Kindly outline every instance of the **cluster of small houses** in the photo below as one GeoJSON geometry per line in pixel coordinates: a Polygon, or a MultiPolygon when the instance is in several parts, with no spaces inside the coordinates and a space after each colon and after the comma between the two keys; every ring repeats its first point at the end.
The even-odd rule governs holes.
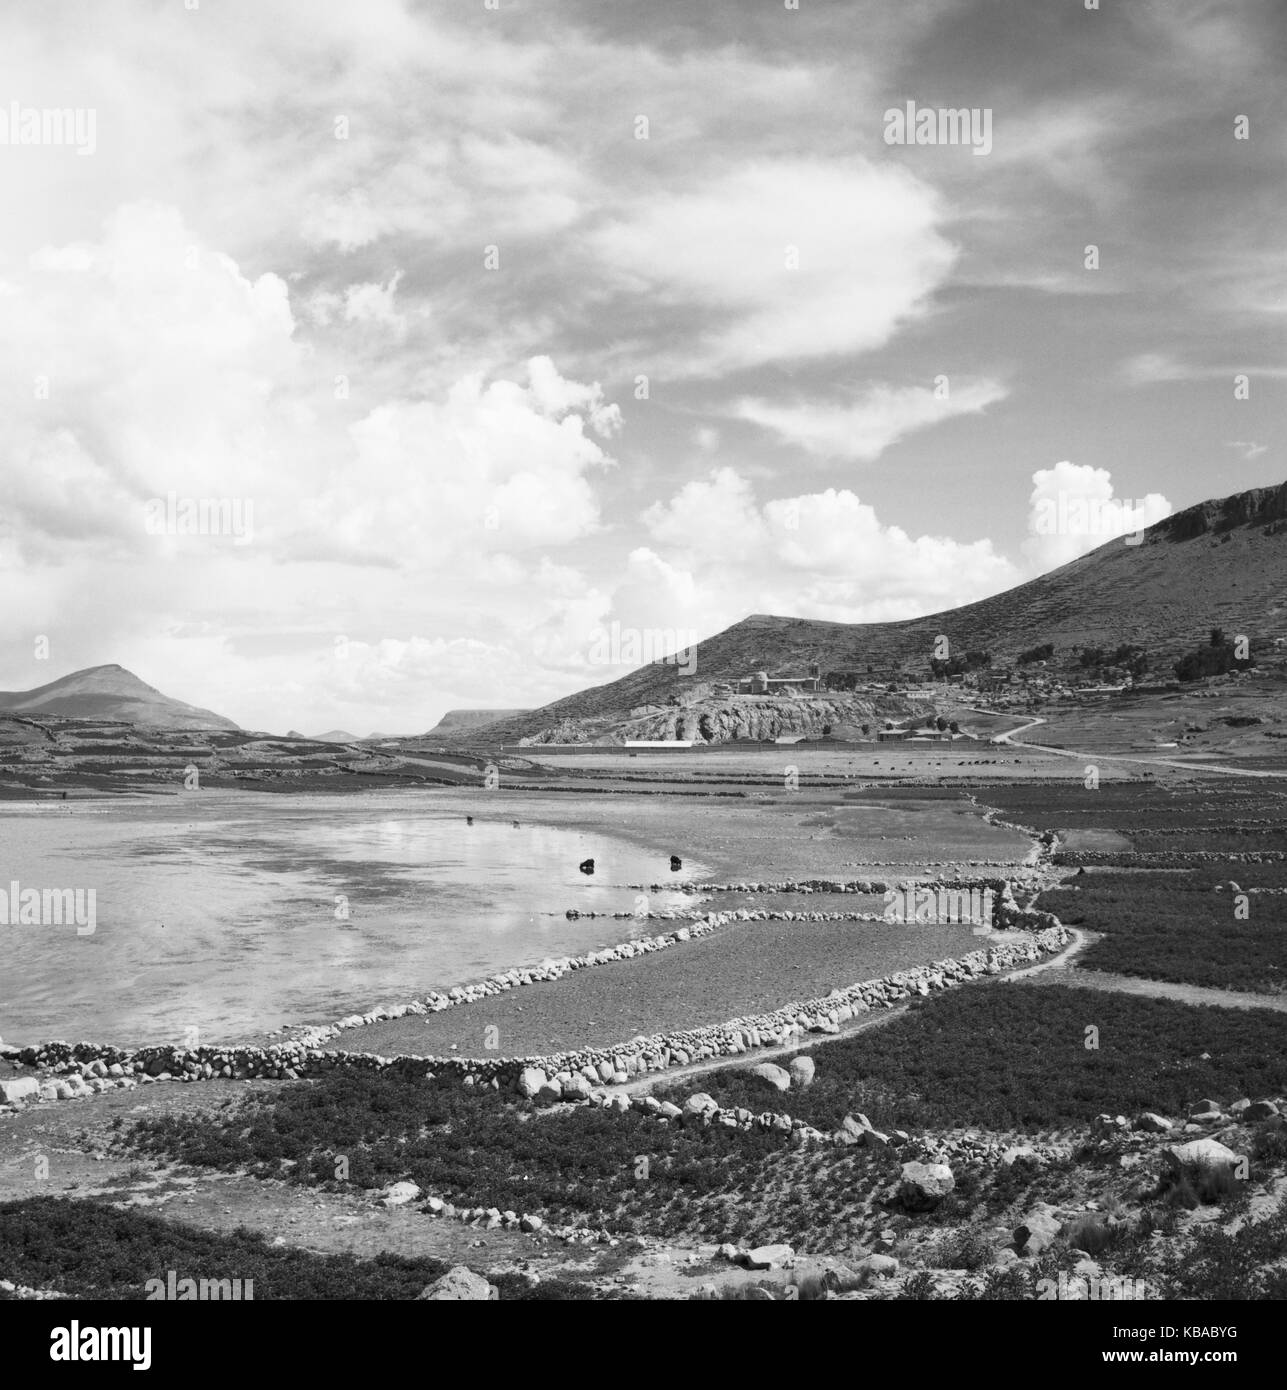
{"type": "MultiPolygon", "coordinates": [[[[860,689],[898,690],[909,695],[941,695],[944,682],[926,679],[923,675],[900,667],[867,666],[864,670],[840,670],[823,672],[819,664],[813,663],[805,675],[771,676],[761,669],[737,680],[735,693],[741,696],[766,696],[789,698],[860,689]]],[[[1130,688],[1144,694],[1178,687],[1177,681],[1158,686],[1136,685],[1128,675],[1120,684],[1089,683],[1075,685],[1048,672],[1045,660],[1018,666],[992,665],[985,668],[947,676],[946,683],[975,693],[999,698],[1000,703],[1026,703],[1030,698],[1065,699],[1120,693],[1130,688]]],[[[884,736],[909,737],[910,731],[890,730],[884,736]]],[[[921,730],[919,737],[948,736],[921,730]]]]}

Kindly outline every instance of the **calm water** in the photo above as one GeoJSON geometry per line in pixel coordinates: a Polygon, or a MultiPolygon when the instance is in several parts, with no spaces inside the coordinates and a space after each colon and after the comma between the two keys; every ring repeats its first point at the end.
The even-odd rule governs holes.
{"type": "MultiPolygon", "coordinates": [[[[206,792],[184,801],[0,805],[0,892],[25,887],[95,889],[95,931],[79,936],[74,925],[0,925],[0,1037],[12,1044],[55,1038],[119,1042],[182,1041],[191,1027],[203,1042],[235,1040],[289,1023],[320,1022],[486,976],[498,969],[589,949],[660,929],[657,924],[613,920],[567,921],[566,909],[629,910],[636,900],[625,884],[702,879],[707,869],[693,860],[672,876],[666,854],[645,851],[612,837],[476,816],[471,827],[457,811],[436,810],[421,792],[334,797],[242,796],[206,792]],[[587,856],[597,860],[593,879],[577,870],[587,856]]],[[[661,893],[651,899],[655,908],[694,903],[678,893],[661,893]]]]}

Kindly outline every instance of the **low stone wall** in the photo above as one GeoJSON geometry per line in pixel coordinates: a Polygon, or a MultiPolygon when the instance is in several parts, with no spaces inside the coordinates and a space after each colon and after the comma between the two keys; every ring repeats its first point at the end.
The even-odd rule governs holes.
{"type": "Polygon", "coordinates": [[[1058,922],[1017,940],[976,951],[962,958],[909,969],[832,992],[828,997],[790,1004],[768,1013],[673,1033],[638,1038],[613,1048],[568,1051],[550,1056],[475,1059],[395,1056],[325,1050],[301,1040],[261,1047],[145,1047],[131,1050],[85,1042],[50,1042],[18,1050],[10,1059],[50,1074],[38,1091],[42,1099],[65,1098],[122,1085],[178,1080],[320,1077],[334,1070],[371,1071],[413,1078],[452,1080],[468,1087],[487,1086],[549,1101],[587,1098],[595,1086],[624,1083],[636,1074],[661,1071],[718,1056],[733,1056],[759,1048],[787,1045],[808,1033],[833,1034],[856,1015],[1036,960],[1063,947],[1068,933],[1058,922]]]}
{"type": "MultiPolygon", "coordinates": [[[[1025,933],[1024,939],[994,944],[960,958],[909,969],[752,1017],[671,1033],[636,1038],[613,1048],[579,1050],[539,1057],[487,1058],[396,1056],[324,1049],[321,1045],[342,1033],[372,1023],[452,1008],[534,983],[557,980],[570,971],[628,959],[706,936],[722,925],[758,920],[835,920],[852,914],[782,913],[745,909],[707,915],[670,933],[628,941],[600,950],[499,973],[481,982],[427,995],[423,999],[345,1017],[330,1025],[302,1030],[296,1038],[266,1046],[148,1046],[132,1049],[88,1042],[53,1041],[7,1052],[11,1061],[46,1073],[33,1091],[28,1077],[15,1099],[65,1099],[109,1089],[170,1080],[237,1079],[295,1079],[319,1076],[338,1069],[379,1071],[410,1077],[450,1079],[467,1086],[488,1086],[546,1100],[587,1098],[592,1087],[625,1083],[631,1076],[788,1043],[808,1032],[833,1033],[857,1014],[1039,959],[1067,944],[1068,934],[1053,914],[1018,904],[1009,879],[989,879],[916,882],[917,890],[962,892],[972,888],[993,890],[993,927],[1025,933]]],[[[820,879],[759,884],[710,885],[690,891],[745,891],[761,893],[880,893],[909,883],[862,880],[843,882],[820,879]]],[[[886,920],[873,914],[853,914],[858,919],[886,920]]]]}

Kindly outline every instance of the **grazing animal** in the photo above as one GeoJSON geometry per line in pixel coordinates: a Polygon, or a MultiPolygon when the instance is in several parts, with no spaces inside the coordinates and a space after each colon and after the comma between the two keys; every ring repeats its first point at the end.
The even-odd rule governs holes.
{"type": "Polygon", "coordinates": [[[594,874],[595,870],[595,862],[593,858],[588,858],[581,863],[579,867],[582,873],[588,875],[594,874]]]}
{"type": "Polygon", "coordinates": [[[514,828],[520,828],[520,824],[518,820],[513,820],[512,824],[514,828]]]}
{"type": "Polygon", "coordinates": [[[676,855],[670,855],[670,868],[673,873],[682,869],[682,861],[680,857],[676,855]]]}
{"type": "Polygon", "coordinates": [[[474,819],[471,815],[467,815],[466,819],[468,825],[473,825],[474,819]]]}

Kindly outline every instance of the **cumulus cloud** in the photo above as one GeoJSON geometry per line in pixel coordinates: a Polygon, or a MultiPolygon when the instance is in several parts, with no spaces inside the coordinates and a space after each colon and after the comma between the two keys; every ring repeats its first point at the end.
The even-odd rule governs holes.
{"type": "Polygon", "coordinates": [[[1024,554],[1040,573],[1067,563],[1112,540],[1119,539],[1130,544],[1140,531],[1172,514],[1172,504],[1158,492],[1138,499],[1116,497],[1109,470],[1063,461],[1033,474],[1033,490],[1030,498],[1027,540],[1023,543],[1024,554]]]}
{"type": "MultiPolygon", "coordinates": [[[[207,247],[172,207],[137,203],[115,213],[96,240],[46,248],[6,280],[8,323],[0,364],[8,379],[35,381],[0,417],[0,638],[29,649],[32,632],[49,633],[59,670],[101,659],[137,665],[160,686],[264,728],[284,694],[295,690],[301,710],[290,722],[338,723],[325,711],[342,698],[399,728],[415,727],[426,687],[472,702],[541,703],[588,670],[585,636],[608,602],[576,565],[551,556],[601,528],[595,481],[612,463],[607,443],[622,432],[622,415],[598,385],[563,375],[548,357],[535,357],[505,378],[466,373],[447,389],[397,395],[358,408],[331,395],[336,366],[348,365],[323,342],[301,343],[286,280],[270,271],[250,278],[230,257],[207,247]],[[173,494],[180,500],[231,499],[254,507],[251,537],[156,533],[147,526],[148,503],[173,494]],[[335,680],[308,662],[346,631],[366,657],[335,680]]],[[[397,272],[382,281],[356,281],[326,306],[339,323],[384,331],[397,328],[397,272]]],[[[38,666],[12,682],[38,684],[53,672],[38,666]]]]}
{"type": "Polygon", "coordinates": [[[613,615],[641,626],[693,629],[707,636],[756,611],[851,622],[885,621],[934,612],[992,594],[1019,581],[1017,569],[986,540],[964,543],[940,536],[915,536],[884,522],[848,488],[757,501],[749,481],[729,467],[684,485],[667,503],[653,505],[643,518],[653,543],[632,552],[626,577],[614,596],[613,615]]]}
{"type": "Polygon", "coordinates": [[[299,555],[391,562],[408,569],[440,569],[497,550],[510,554],[533,547],[565,544],[592,532],[599,525],[598,505],[588,474],[611,460],[592,436],[606,437],[619,427],[620,416],[598,387],[564,380],[546,359],[534,359],[526,387],[505,379],[487,383],[476,373],[454,384],[444,400],[403,400],[381,405],[351,427],[354,464],[333,477],[318,497],[305,501],[293,543],[299,555]]]}
{"type": "Polygon", "coordinates": [[[846,406],[819,402],[784,406],[760,399],[742,399],[733,409],[737,417],[765,428],[816,457],[870,462],[909,433],[961,415],[978,414],[1007,395],[1007,389],[997,380],[983,379],[949,382],[945,377],[943,387],[873,387],[860,399],[846,406]]]}
{"type": "Polygon", "coordinates": [[[144,202],[123,207],[108,219],[100,241],[48,248],[36,254],[5,303],[9,330],[0,349],[0,364],[8,378],[34,380],[33,389],[0,416],[5,514],[19,547],[29,558],[48,553],[48,543],[71,535],[110,547],[146,548],[145,504],[156,495],[249,496],[271,479],[279,432],[287,423],[279,408],[278,388],[299,370],[302,360],[285,282],[272,272],[250,279],[227,257],[202,247],[175,209],[144,202]]]}

